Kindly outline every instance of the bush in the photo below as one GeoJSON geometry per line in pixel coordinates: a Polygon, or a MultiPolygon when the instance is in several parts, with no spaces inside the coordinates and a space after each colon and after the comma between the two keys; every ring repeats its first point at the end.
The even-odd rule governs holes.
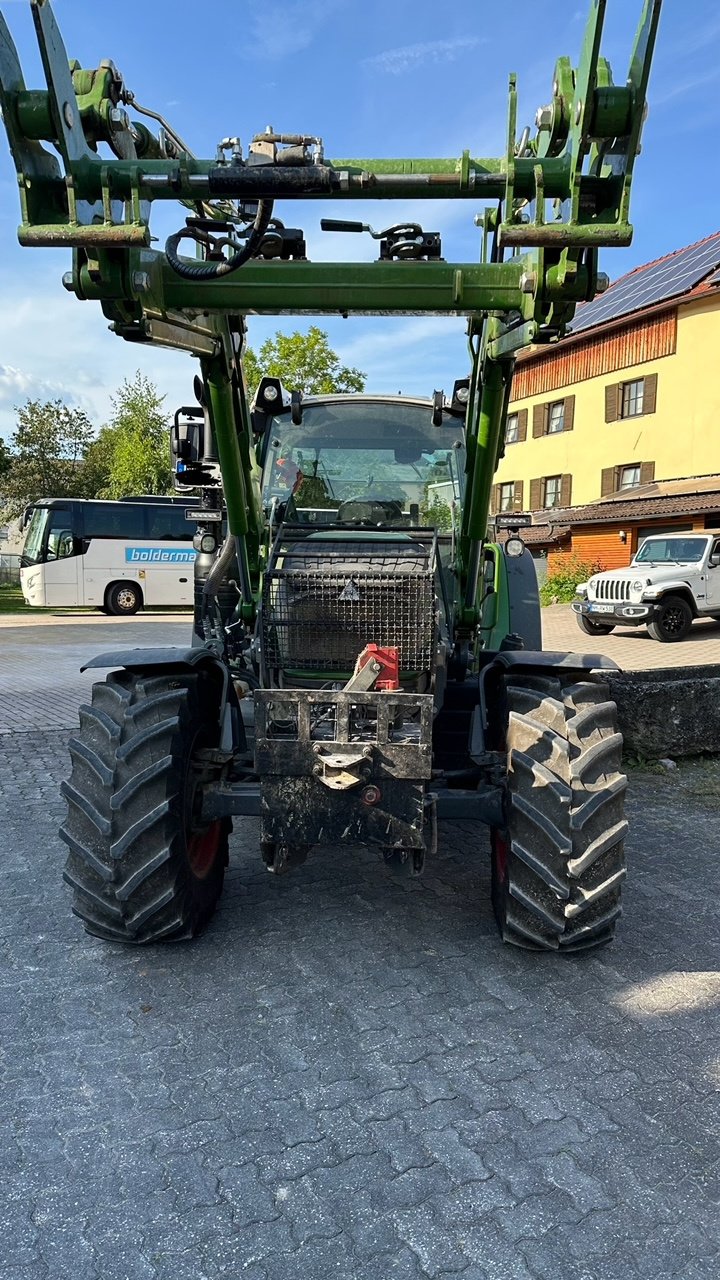
{"type": "Polygon", "coordinates": [[[576,599],[575,591],[577,584],[587,581],[592,575],[604,570],[605,566],[599,562],[590,562],[574,557],[564,562],[561,566],[548,576],[546,581],[540,589],[540,597],[542,606],[558,603],[569,603],[576,599]]]}

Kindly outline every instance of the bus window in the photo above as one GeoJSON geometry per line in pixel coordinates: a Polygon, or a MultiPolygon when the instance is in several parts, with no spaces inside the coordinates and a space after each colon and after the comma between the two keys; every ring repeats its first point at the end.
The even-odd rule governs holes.
{"type": "Polygon", "coordinates": [[[150,506],[146,507],[147,519],[147,537],[151,540],[187,540],[192,537],[195,525],[185,519],[184,507],[180,508],[168,505],[164,506],[150,506]]]}
{"type": "Polygon", "coordinates": [[[59,508],[52,508],[50,512],[50,518],[47,539],[47,548],[46,557],[48,561],[66,558],[75,554],[75,543],[71,526],[71,513],[69,509],[59,508]]]}
{"type": "Polygon", "coordinates": [[[85,538],[110,538],[121,539],[142,536],[145,511],[138,506],[129,505],[125,506],[119,503],[108,503],[92,502],[84,506],[85,538]]]}

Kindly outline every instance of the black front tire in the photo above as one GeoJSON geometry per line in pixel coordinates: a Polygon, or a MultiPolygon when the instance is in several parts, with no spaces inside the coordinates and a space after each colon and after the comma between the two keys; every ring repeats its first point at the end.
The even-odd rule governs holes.
{"type": "Polygon", "coordinates": [[[119,582],[113,584],[106,593],[105,606],[108,613],[118,616],[129,616],[137,613],[143,604],[143,597],[141,589],[135,584],[131,582],[119,582]]]}
{"type": "Polygon", "coordinates": [[[219,697],[210,673],[148,675],[120,671],[93,686],[91,704],[80,706],[80,730],[69,742],[73,773],[63,788],[69,811],[59,834],[70,850],[63,877],[73,889],[73,909],[90,933],[109,940],[136,943],[189,939],[202,931],[211,918],[221,891],[228,857],[228,819],[203,825],[199,817],[201,763],[197,752],[217,745],[219,697]]]}
{"type": "Polygon", "coordinates": [[[609,699],[607,686],[592,679],[577,680],[513,675],[506,680],[506,734],[507,766],[506,827],[492,831],[492,900],[503,941],[527,949],[568,953],[600,947],[612,939],[621,910],[620,895],[625,872],[624,839],[628,827],[623,814],[626,779],[621,770],[622,736],[617,732],[615,704],[609,699]]]}
{"type": "Polygon", "coordinates": [[[586,634],[590,636],[598,636],[610,634],[615,628],[615,624],[598,623],[581,614],[575,614],[579,628],[586,634]]]}
{"type": "Polygon", "coordinates": [[[672,643],[684,640],[690,632],[693,619],[693,614],[688,602],[681,597],[674,597],[670,596],[659,604],[653,620],[647,624],[648,632],[652,638],[662,643],[672,643]]]}

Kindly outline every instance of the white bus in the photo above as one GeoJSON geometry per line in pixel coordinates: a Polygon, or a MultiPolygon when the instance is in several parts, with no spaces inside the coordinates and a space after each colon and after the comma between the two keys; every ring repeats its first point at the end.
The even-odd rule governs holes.
{"type": "Polygon", "coordinates": [[[135,614],[141,607],[192,605],[195,522],[184,519],[189,499],[150,499],[145,500],[109,501],[70,499],[43,499],[33,504],[20,566],[21,586],[26,603],[32,606],[94,606],[116,615],[135,614]]]}

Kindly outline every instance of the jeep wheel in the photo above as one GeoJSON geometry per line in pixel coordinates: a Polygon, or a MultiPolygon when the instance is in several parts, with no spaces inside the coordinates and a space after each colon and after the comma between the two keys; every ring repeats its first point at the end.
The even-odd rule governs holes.
{"type": "Polygon", "coordinates": [[[682,597],[669,596],[658,605],[654,618],[647,625],[648,631],[652,638],[660,642],[666,643],[677,642],[686,638],[690,631],[693,619],[692,609],[682,597]]]}
{"type": "Polygon", "coordinates": [[[609,698],[607,686],[590,678],[581,680],[510,675],[506,683],[507,717],[506,726],[507,780],[505,828],[492,830],[492,901],[503,941],[527,949],[572,952],[600,947],[612,939],[620,910],[620,892],[625,873],[624,842],[627,826],[624,816],[625,777],[620,771],[622,739],[616,728],[616,706],[609,698]]]}
{"type": "Polygon", "coordinates": [[[577,623],[581,630],[586,634],[590,636],[609,635],[614,629],[615,624],[609,624],[596,622],[581,614],[576,614],[577,623]]]}
{"type": "Polygon", "coordinates": [[[63,788],[69,811],[59,834],[70,849],[63,877],[74,890],[73,908],[89,932],[105,939],[135,943],[188,939],[203,930],[212,915],[222,888],[228,853],[229,820],[202,823],[200,783],[208,766],[200,753],[218,744],[218,697],[214,681],[208,673],[152,675],[120,671],[92,687],[92,704],[80,706],[80,730],[69,742],[73,773],[63,788]]]}

